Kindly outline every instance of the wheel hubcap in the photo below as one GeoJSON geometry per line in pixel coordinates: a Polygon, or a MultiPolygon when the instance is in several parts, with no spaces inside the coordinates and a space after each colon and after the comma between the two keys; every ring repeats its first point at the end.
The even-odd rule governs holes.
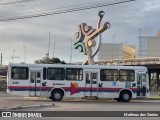
{"type": "Polygon", "coordinates": [[[124,94],[124,99],[127,100],[129,99],[129,95],[128,94],[124,94]]]}
{"type": "Polygon", "coordinates": [[[59,93],[55,93],[54,95],[55,99],[60,99],[61,95],[59,93]]]}

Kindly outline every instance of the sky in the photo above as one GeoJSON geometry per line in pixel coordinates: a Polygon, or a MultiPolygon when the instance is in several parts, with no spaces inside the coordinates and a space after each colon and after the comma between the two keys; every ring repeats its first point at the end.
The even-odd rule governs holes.
{"type": "MultiPolygon", "coordinates": [[[[49,57],[57,57],[66,62],[69,63],[71,54],[72,54],[71,62],[82,62],[86,61],[87,57],[74,48],[75,36],[75,32],[78,32],[78,25],[82,23],[86,23],[94,28],[96,28],[98,17],[98,11],[104,11],[105,15],[102,20],[102,24],[106,22],[110,22],[111,28],[107,30],[102,33],[102,43],[113,43],[113,35],[116,34],[114,38],[114,43],[125,43],[133,45],[136,45],[140,34],[139,27],[141,31],[142,36],[155,36],[160,29],[160,0],[136,0],[136,1],[120,4],[91,9],[82,11],[77,11],[73,12],[47,16],[9,21],[0,21],[0,51],[3,55],[2,63],[6,65],[10,62],[19,63],[23,62],[30,63],[34,63],[34,61],[45,57],[48,51],[49,37],[49,31],[50,33],[50,42],[49,57]],[[25,48],[26,50],[26,59],[25,56],[25,48]],[[72,44],[70,43],[72,38],[72,44]],[[55,47],[53,46],[56,42],[55,47]],[[72,47],[72,52],[70,51],[72,47]],[[13,53],[14,55],[12,60],[13,53]]],[[[53,11],[58,8],[64,9],[69,6],[84,4],[85,5],[91,3],[97,2],[101,2],[102,0],[36,0],[32,0],[28,2],[23,2],[15,4],[2,5],[1,3],[13,2],[19,0],[0,0],[0,19],[16,17],[18,15],[25,15],[37,13],[41,13],[45,11],[53,11]]],[[[110,0],[103,0],[104,1],[108,2],[110,0]]],[[[95,60],[98,59],[96,55],[95,60]]]]}

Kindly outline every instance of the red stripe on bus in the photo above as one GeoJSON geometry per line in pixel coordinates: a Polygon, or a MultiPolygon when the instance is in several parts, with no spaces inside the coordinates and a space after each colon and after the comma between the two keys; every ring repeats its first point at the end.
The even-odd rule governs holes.
{"type": "MultiPolygon", "coordinates": [[[[120,91],[122,89],[127,89],[125,88],[102,88],[98,87],[100,88],[94,87],[90,88],[92,87],[78,87],[78,89],[79,91],[84,90],[92,90],[90,89],[94,90],[98,90],[96,89],[101,90],[107,90],[120,91]]],[[[29,88],[28,89],[34,88],[36,87],[34,86],[8,86],[8,89],[22,89],[20,88],[25,89],[29,88]]],[[[39,89],[41,88],[44,89],[51,89],[55,87],[49,87],[43,86],[39,87],[39,86],[35,88],[39,89]]],[[[65,90],[69,90],[72,88],[70,87],[60,87],[63,88],[65,90]]],[[[129,88],[130,90],[135,91],[138,89],[136,88],[129,88]]]]}

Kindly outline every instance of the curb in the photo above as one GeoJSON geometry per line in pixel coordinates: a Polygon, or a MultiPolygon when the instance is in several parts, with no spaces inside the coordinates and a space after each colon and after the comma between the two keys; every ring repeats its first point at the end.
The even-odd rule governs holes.
{"type": "Polygon", "coordinates": [[[50,106],[55,107],[55,104],[53,103],[49,104],[45,104],[39,105],[25,105],[27,106],[23,105],[10,107],[6,107],[0,108],[0,110],[11,110],[24,109],[33,108],[42,107],[46,107],[50,106]]]}
{"type": "Polygon", "coordinates": [[[157,101],[155,100],[160,100],[160,99],[130,99],[133,100],[143,100],[141,101],[145,100],[148,101],[146,100],[150,101],[149,100],[157,101]]]}
{"type": "Polygon", "coordinates": [[[160,98],[148,98],[148,100],[160,100],[160,98]]]}
{"type": "Polygon", "coordinates": [[[43,97],[24,97],[24,99],[28,99],[41,100],[47,100],[49,98],[43,97]]]}

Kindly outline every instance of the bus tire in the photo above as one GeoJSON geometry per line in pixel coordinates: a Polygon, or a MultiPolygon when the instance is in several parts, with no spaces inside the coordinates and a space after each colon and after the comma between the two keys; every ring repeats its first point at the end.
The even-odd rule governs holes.
{"type": "Polygon", "coordinates": [[[127,91],[122,91],[120,95],[120,98],[122,102],[129,102],[131,98],[131,94],[127,91]]]}
{"type": "Polygon", "coordinates": [[[51,95],[51,99],[54,101],[61,101],[62,100],[64,95],[62,90],[53,90],[51,95]]]}

